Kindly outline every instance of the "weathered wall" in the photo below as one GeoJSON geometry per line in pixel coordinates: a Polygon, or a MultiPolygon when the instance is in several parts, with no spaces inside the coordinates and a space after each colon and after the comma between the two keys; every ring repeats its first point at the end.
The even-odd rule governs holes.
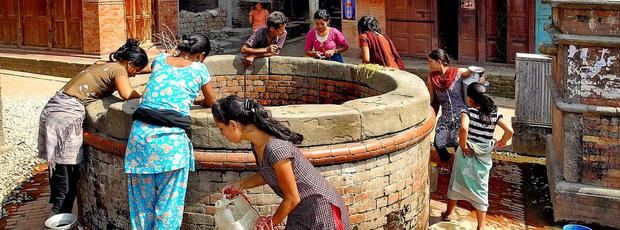
{"type": "Polygon", "coordinates": [[[194,12],[192,11],[181,11],[179,14],[179,31],[180,35],[189,35],[194,33],[198,33],[206,35],[210,35],[208,33],[214,30],[219,30],[225,27],[226,20],[227,14],[226,10],[222,8],[209,9],[211,10],[194,12]]]}
{"type": "Polygon", "coordinates": [[[567,101],[588,104],[608,106],[620,106],[620,66],[620,48],[612,48],[588,46],[570,45],[567,50],[566,58],[566,93],[565,97],[567,101]]]}

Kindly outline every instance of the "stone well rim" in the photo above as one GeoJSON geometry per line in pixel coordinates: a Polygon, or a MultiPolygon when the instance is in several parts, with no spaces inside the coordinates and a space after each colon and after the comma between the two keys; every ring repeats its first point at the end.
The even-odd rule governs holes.
{"type": "MultiPolygon", "coordinates": [[[[408,72],[397,70],[379,70],[369,78],[359,71],[359,66],[315,59],[295,57],[274,57],[257,59],[250,68],[243,67],[241,56],[225,55],[210,56],[204,62],[213,77],[226,76],[254,75],[295,76],[349,82],[369,86],[381,93],[380,95],[349,100],[341,104],[308,104],[277,106],[267,106],[275,118],[287,124],[290,128],[299,132],[306,137],[300,146],[307,147],[359,142],[399,132],[422,123],[427,117],[430,97],[424,81],[415,75],[408,72]]],[[[119,101],[114,97],[109,97],[87,106],[86,125],[113,138],[127,139],[133,122],[131,116],[139,104],[139,100],[119,101]]],[[[234,144],[222,138],[216,126],[209,108],[192,109],[192,143],[196,149],[223,149],[250,150],[249,143],[234,144]]]]}
{"type": "MultiPolygon", "coordinates": [[[[431,109],[428,116],[422,123],[418,125],[391,135],[361,142],[333,145],[325,145],[318,147],[300,148],[305,157],[315,166],[322,166],[338,164],[350,163],[392,153],[420,143],[431,134],[435,125],[436,114],[431,109]]],[[[255,170],[255,160],[251,151],[218,151],[198,149],[194,149],[195,160],[197,169],[208,170],[255,170]]],[[[124,158],[126,146],[126,142],[103,135],[85,129],[84,134],[84,142],[85,144],[105,153],[124,158]]]]}

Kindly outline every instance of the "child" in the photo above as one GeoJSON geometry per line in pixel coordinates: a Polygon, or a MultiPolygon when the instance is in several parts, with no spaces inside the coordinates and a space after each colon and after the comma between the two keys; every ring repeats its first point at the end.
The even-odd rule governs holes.
{"type": "Polygon", "coordinates": [[[258,173],[226,186],[221,191],[228,199],[240,194],[242,190],[256,187],[268,184],[278,196],[283,199],[273,216],[267,217],[259,217],[254,229],[271,229],[287,218],[286,229],[349,229],[348,215],[342,198],[305,157],[295,145],[301,143],[303,136],[290,130],[275,120],[262,106],[252,99],[242,99],[236,96],[229,96],[217,101],[212,108],[212,112],[221,133],[229,140],[237,143],[243,140],[250,140],[257,165],[258,173]]]}
{"type": "Polygon", "coordinates": [[[465,200],[471,203],[476,209],[478,225],[477,229],[484,229],[486,212],[488,208],[488,187],[489,175],[492,164],[492,159],[491,152],[494,147],[501,147],[505,146],[507,141],[512,137],[513,131],[501,114],[497,112],[497,108],[491,98],[487,95],[485,87],[479,83],[472,83],[467,89],[468,98],[465,100],[469,108],[461,111],[461,123],[459,139],[459,148],[455,155],[456,157],[452,172],[447,195],[449,199],[447,209],[441,216],[443,221],[449,221],[449,216],[456,205],[457,200],[465,200]],[[504,131],[502,138],[498,142],[493,139],[494,128],[498,124],[504,131]]]}

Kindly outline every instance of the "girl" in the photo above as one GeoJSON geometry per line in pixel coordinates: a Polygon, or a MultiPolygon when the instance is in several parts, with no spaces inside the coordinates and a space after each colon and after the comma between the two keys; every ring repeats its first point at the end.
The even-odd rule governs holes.
{"type": "Polygon", "coordinates": [[[441,49],[437,49],[428,54],[428,66],[431,71],[427,80],[427,87],[429,91],[432,106],[437,114],[441,106],[441,115],[438,119],[436,129],[436,133],[434,142],[434,146],[441,160],[445,164],[440,168],[442,173],[450,173],[446,166],[451,157],[447,147],[454,147],[458,146],[458,129],[460,122],[459,111],[467,108],[463,98],[463,86],[462,81],[472,74],[465,68],[452,67],[450,66],[452,60],[446,52],[441,49]]]}
{"type": "Polygon", "coordinates": [[[122,100],[127,100],[140,97],[130,84],[129,79],[144,68],[149,61],[145,51],[140,47],[137,40],[130,39],[115,52],[111,53],[109,57],[109,62],[97,62],[75,76],[58,92],[51,98],[43,109],[40,118],[38,143],[39,157],[48,161],[50,173],[50,201],[52,205],[51,214],[71,213],[76,194],[77,184],[79,177],[79,165],[83,158],[82,152],[83,132],[82,126],[85,116],[85,107],[95,101],[108,96],[117,90],[122,100]]]}
{"type": "Polygon", "coordinates": [[[269,229],[281,223],[287,217],[286,229],[349,229],[348,215],[343,201],[341,197],[294,145],[302,142],[303,136],[290,130],[272,118],[268,111],[255,101],[250,99],[242,99],[236,96],[229,96],[215,103],[212,110],[217,126],[222,134],[229,140],[237,143],[243,140],[247,140],[251,142],[254,155],[257,163],[258,173],[227,186],[222,189],[222,193],[231,198],[239,194],[244,190],[268,184],[278,196],[283,199],[273,216],[259,218],[256,223],[256,228],[264,228],[269,229]]]}
{"type": "Polygon", "coordinates": [[[307,56],[322,59],[326,59],[343,63],[344,61],[342,55],[348,48],[348,43],[340,31],[335,28],[329,26],[330,17],[328,12],[323,9],[315,11],[314,18],[315,28],[310,30],[307,35],[304,49],[307,56]]]}
{"type": "Polygon", "coordinates": [[[155,58],[152,64],[152,73],[145,89],[143,101],[133,115],[134,122],[128,140],[125,159],[125,171],[128,175],[128,189],[131,225],[133,229],[180,229],[183,214],[188,172],[194,169],[194,157],[192,145],[186,133],[191,124],[190,107],[201,90],[205,96],[205,100],[198,103],[206,107],[213,104],[216,98],[209,83],[210,77],[208,70],[202,62],[210,51],[210,42],[204,35],[195,34],[188,37],[184,36],[177,48],[180,52],[177,57],[162,54],[155,58]]]}
{"type": "Polygon", "coordinates": [[[465,200],[471,203],[476,209],[478,225],[477,229],[484,229],[486,212],[488,208],[488,187],[489,175],[492,164],[492,159],[491,152],[494,147],[504,147],[513,134],[513,130],[498,111],[492,99],[487,95],[485,87],[479,83],[472,83],[467,89],[468,98],[466,103],[470,107],[461,111],[461,123],[459,135],[459,148],[456,153],[456,157],[450,181],[447,195],[449,200],[446,211],[442,213],[442,219],[449,222],[449,216],[455,207],[458,200],[465,200]],[[494,128],[498,124],[504,131],[502,138],[498,141],[493,139],[494,128]]]}
{"type": "Polygon", "coordinates": [[[385,35],[382,34],[379,24],[376,18],[372,16],[363,16],[358,22],[358,27],[359,41],[361,52],[362,63],[372,63],[394,68],[405,70],[405,66],[394,45],[390,39],[385,35]]]}

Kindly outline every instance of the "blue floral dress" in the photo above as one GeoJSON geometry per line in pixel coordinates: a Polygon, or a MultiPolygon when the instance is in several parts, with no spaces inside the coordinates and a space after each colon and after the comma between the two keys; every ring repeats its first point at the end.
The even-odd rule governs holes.
{"type": "MultiPolygon", "coordinates": [[[[162,127],[145,123],[140,121],[134,121],[128,141],[125,159],[125,172],[129,174],[128,187],[132,228],[137,229],[176,229],[180,228],[182,218],[187,181],[187,176],[190,170],[194,171],[194,157],[192,144],[183,129],[176,127],[162,127]]],[[[193,63],[189,66],[181,68],[169,65],[166,59],[170,55],[162,54],[155,58],[152,64],[152,73],[146,87],[140,107],[151,110],[172,110],[182,115],[189,116],[190,108],[203,86],[209,82],[210,76],[206,66],[197,62],[193,63]]]]}

